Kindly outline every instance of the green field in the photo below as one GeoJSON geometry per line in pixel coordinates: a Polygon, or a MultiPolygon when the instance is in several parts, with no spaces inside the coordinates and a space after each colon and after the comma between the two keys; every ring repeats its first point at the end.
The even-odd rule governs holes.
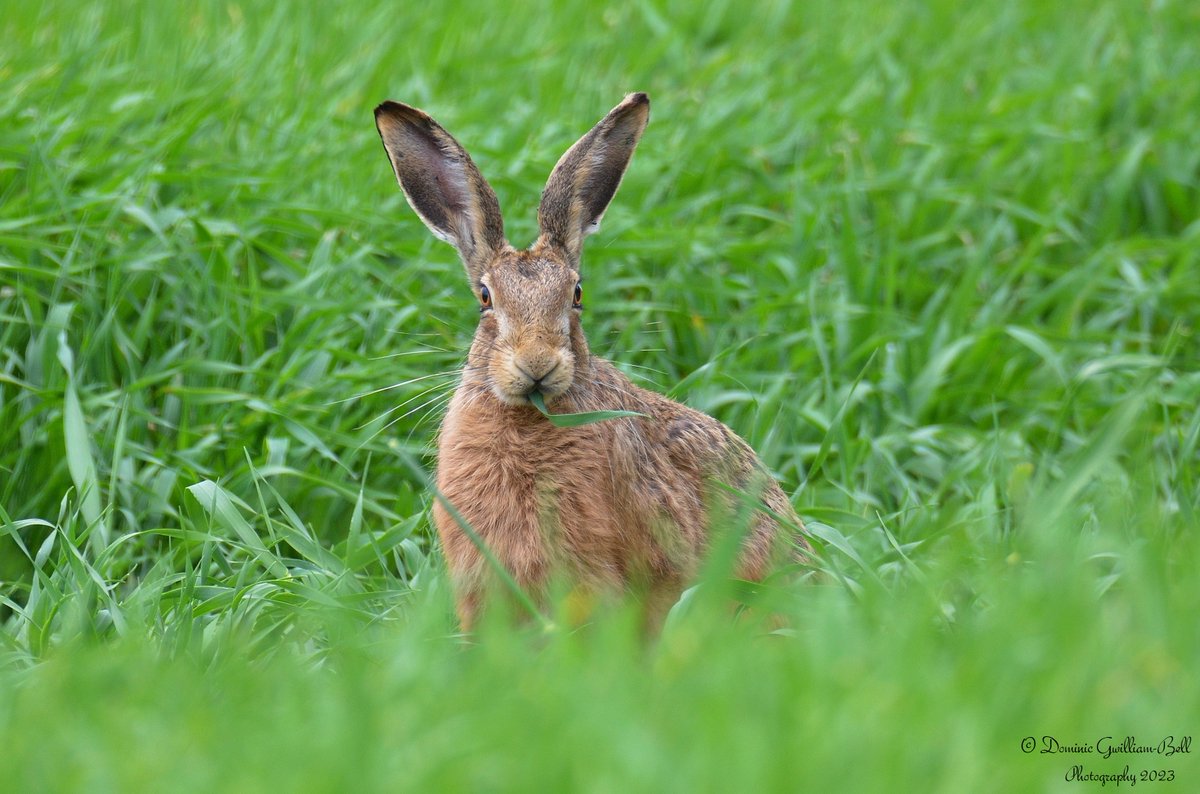
{"type": "Polygon", "coordinates": [[[1200,753],[1040,753],[1045,736],[1069,745],[1180,740],[1200,732],[1200,7],[1190,2],[637,2],[627,6],[254,2],[189,3],[9,2],[0,17],[0,783],[3,791],[1092,791],[1117,783],[1071,776],[1128,772],[1151,790],[1200,790],[1200,753]],[[479,315],[454,250],[429,236],[396,187],[371,112],[386,97],[427,109],[464,143],[498,194],[514,245],[532,242],[537,195],[559,155],[630,90],[651,94],[652,119],[617,198],[585,251],[590,345],[640,383],[717,416],[757,448],[813,532],[814,564],[749,591],[715,568],[677,605],[661,638],[645,641],[632,610],[617,607],[546,630],[496,617],[468,638],[458,634],[421,470],[433,470],[432,439],[479,315]]]}

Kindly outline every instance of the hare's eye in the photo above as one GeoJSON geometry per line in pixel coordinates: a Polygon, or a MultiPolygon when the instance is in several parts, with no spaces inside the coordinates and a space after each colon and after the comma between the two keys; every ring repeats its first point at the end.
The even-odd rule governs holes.
{"type": "Polygon", "coordinates": [[[574,288],[573,303],[573,307],[581,307],[582,295],[582,288],[581,284],[577,283],[574,288]]]}
{"type": "Polygon", "coordinates": [[[481,311],[490,308],[492,303],[490,292],[486,286],[481,286],[480,291],[481,311]]]}

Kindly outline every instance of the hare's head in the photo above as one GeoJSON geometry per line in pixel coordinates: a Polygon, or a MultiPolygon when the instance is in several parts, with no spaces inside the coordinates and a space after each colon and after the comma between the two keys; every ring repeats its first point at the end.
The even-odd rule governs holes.
{"type": "Polygon", "coordinates": [[[457,247],[480,307],[481,317],[476,336],[486,354],[487,381],[498,398],[509,404],[529,404],[528,395],[536,390],[551,399],[572,387],[578,360],[588,354],[579,319],[582,302],[580,256],[584,237],[598,229],[602,216],[618,187],[649,116],[649,102],[645,93],[630,94],[561,157],[546,184],[538,211],[540,236],[528,250],[515,250],[506,240],[497,197],[460,144],[425,112],[403,104],[387,101],[375,109],[377,127],[401,187],[409,203],[433,234],[457,247]]]}

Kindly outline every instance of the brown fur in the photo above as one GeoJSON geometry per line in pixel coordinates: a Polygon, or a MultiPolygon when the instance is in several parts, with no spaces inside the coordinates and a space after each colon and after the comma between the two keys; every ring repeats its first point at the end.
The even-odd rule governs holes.
{"type": "MultiPolygon", "coordinates": [[[[659,620],[698,569],[713,540],[709,523],[715,504],[734,512],[737,498],[713,482],[739,489],[799,527],[788,499],[745,443],[717,420],[635,385],[609,362],[590,353],[574,301],[583,238],[597,227],[648,120],[649,104],[645,94],[631,94],[563,156],[549,179],[538,213],[542,234],[530,249],[519,252],[503,241],[503,228],[494,194],[460,145],[424,112],[396,103],[384,103],[375,112],[382,139],[409,202],[435,234],[458,247],[477,297],[489,293],[459,387],[453,397],[439,435],[437,486],[473,527],[523,588],[540,596],[552,576],[563,573],[588,591],[613,592],[636,589],[644,593],[652,620],[659,620]],[[643,412],[648,418],[620,418],[568,429],[554,426],[530,404],[527,394],[540,389],[552,413],[622,409],[643,412]]],[[[438,502],[433,514],[456,589],[460,621],[469,629],[484,601],[489,579],[485,561],[459,525],[438,502]]],[[[737,574],[752,581],[764,577],[787,544],[787,532],[768,513],[757,510],[742,545],[737,574]]]]}

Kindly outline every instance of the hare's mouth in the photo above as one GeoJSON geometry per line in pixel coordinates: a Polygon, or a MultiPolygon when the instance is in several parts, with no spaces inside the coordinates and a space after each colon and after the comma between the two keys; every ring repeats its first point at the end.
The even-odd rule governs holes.
{"type": "Polygon", "coordinates": [[[501,374],[493,380],[493,390],[500,400],[511,405],[530,405],[530,395],[538,391],[545,399],[551,399],[564,393],[571,385],[573,372],[570,362],[560,359],[543,371],[533,370],[515,361],[510,362],[501,374]]]}
{"type": "Polygon", "coordinates": [[[510,405],[529,406],[533,405],[531,398],[533,394],[538,393],[546,400],[551,400],[563,394],[567,389],[567,385],[559,386],[551,386],[543,384],[534,387],[516,390],[505,389],[495,384],[492,390],[501,401],[510,405]]]}

